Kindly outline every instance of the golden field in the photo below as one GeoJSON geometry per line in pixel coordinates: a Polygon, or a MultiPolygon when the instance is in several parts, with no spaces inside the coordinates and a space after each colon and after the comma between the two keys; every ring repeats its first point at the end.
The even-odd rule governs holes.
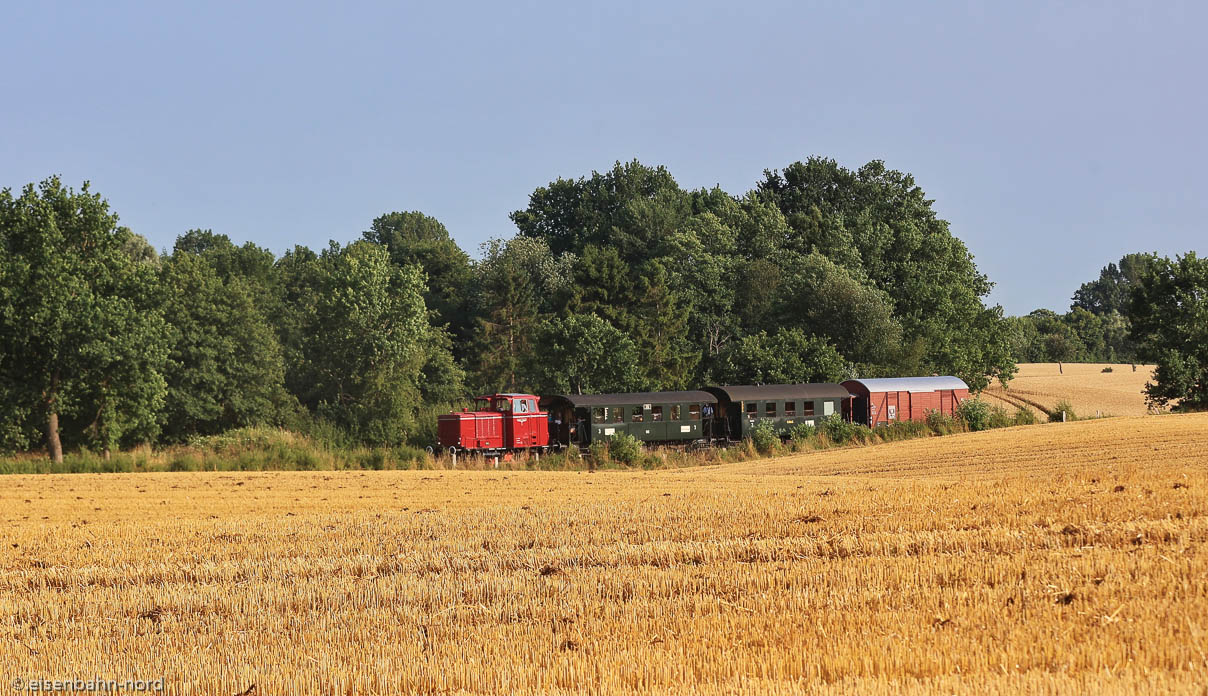
{"type": "Polygon", "coordinates": [[[164,678],[170,694],[236,694],[254,683],[256,694],[543,693],[1204,693],[1208,660],[1208,414],[1139,417],[1014,428],[712,467],[644,472],[431,471],[111,474],[0,477],[0,515],[5,533],[0,556],[0,656],[5,678],[164,678]]]}
{"type": "Polygon", "coordinates": [[[1018,373],[1005,390],[996,382],[982,394],[992,402],[1013,409],[1021,405],[1043,416],[1040,410],[1051,411],[1060,400],[1068,400],[1079,417],[1144,415],[1149,412],[1142,390],[1152,377],[1154,366],[1137,364],[1135,372],[1131,364],[1062,363],[1059,370],[1059,363],[1020,363],[1018,373]],[[1111,367],[1113,372],[1103,373],[1105,367],[1111,367]]]}

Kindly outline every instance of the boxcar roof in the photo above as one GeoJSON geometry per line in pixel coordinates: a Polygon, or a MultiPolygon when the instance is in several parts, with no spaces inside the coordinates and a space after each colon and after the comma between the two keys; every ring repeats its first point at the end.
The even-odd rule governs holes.
{"type": "Polygon", "coordinates": [[[562,399],[577,407],[621,405],[653,403],[699,402],[708,403],[716,403],[717,399],[714,395],[703,391],[670,391],[666,392],[617,393],[609,394],[572,394],[548,396],[543,399],[562,399]]]}
{"type": "Polygon", "coordinates": [[[954,389],[969,389],[968,385],[959,378],[952,376],[930,376],[922,377],[877,378],[867,379],[848,380],[845,384],[852,382],[858,383],[871,392],[891,392],[896,391],[919,392],[954,389]]]}
{"type": "Polygon", "coordinates": [[[851,396],[845,388],[838,384],[828,383],[811,383],[807,384],[757,385],[742,385],[709,387],[710,390],[724,394],[732,401],[802,399],[831,398],[847,398],[851,396]]]}

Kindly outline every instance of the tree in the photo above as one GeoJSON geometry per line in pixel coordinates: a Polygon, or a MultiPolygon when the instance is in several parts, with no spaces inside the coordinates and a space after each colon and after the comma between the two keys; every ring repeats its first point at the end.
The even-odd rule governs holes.
{"type": "Polygon", "coordinates": [[[627,262],[645,257],[662,236],[679,228],[679,219],[689,212],[685,195],[666,168],[646,166],[635,160],[624,164],[618,162],[606,173],[594,172],[588,177],[575,180],[561,178],[534,191],[525,210],[512,212],[511,217],[521,236],[544,240],[554,254],[577,253],[588,245],[613,246],[627,262]]]}
{"type": "Polygon", "coordinates": [[[993,286],[977,269],[966,246],[949,232],[948,223],[937,216],[925,194],[909,174],[889,169],[880,161],[872,161],[853,172],[828,159],[816,158],[791,164],[782,171],[767,171],[757,190],[761,199],[778,205],[793,231],[785,246],[803,253],[816,251],[892,298],[895,319],[901,324],[906,345],[923,342],[924,367],[929,371],[958,374],[975,388],[993,378],[1009,379],[1014,369],[1008,351],[1000,309],[988,308],[981,302],[993,286]]]}
{"type": "Polygon", "coordinates": [[[1071,309],[1080,308],[1097,315],[1123,314],[1127,311],[1131,290],[1157,259],[1157,255],[1153,253],[1135,253],[1122,256],[1119,265],[1110,263],[1102,269],[1097,280],[1082,284],[1074,294],[1071,309]]]}
{"type": "Polygon", "coordinates": [[[721,357],[720,377],[725,384],[783,384],[821,382],[836,382],[845,378],[847,369],[842,357],[834,347],[817,337],[807,335],[799,329],[780,329],[773,336],[762,331],[732,344],[721,357]]]}
{"type": "Polygon", "coordinates": [[[637,347],[629,337],[598,316],[587,314],[550,319],[542,323],[538,333],[543,358],[536,367],[535,383],[543,393],[574,393],[623,392],[636,390],[642,378],[637,347]]]}
{"type": "Polygon", "coordinates": [[[168,390],[163,433],[178,442],[191,435],[219,433],[229,429],[258,424],[281,425],[297,410],[297,401],[285,391],[283,354],[273,327],[255,303],[255,292],[244,278],[235,275],[224,280],[202,255],[181,250],[182,246],[167,260],[162,271],[163,305],[172,328],[172,345],[165,371],[168,390]]]}
{"type": "Polygon", "coordinates": [[[470,358],[474,368],[474,385],[483,391],[518,390],[528,386],[528,370],[535,359],[535,337],[541,318],[544,292],[542,279],[536,271],[542,259],[548,258],[548,247],[538,240],[515,239],[506,243],[493,239],[485,245],[484,259],[475,268],[477,294],[475,300],[478,328],[470,358]]]}
{"type": "Polygon", "coordinates": [[[1173,261],[1168,258],[1153,259],[1131,290],[1128,312],[1133,337],[1138,347],[1141,358],[1156,363],[1154,381],[1146,386],[1147,401],[1162,407],[1176,401],[1180,409],[1188,410],[1208,408],[1208,259],[1199,259],[1193,251],[1173,261]]]}
{"type": "Polygon", "coordinates": [[[129,253],[140,248],[130,231],[117,225],[117,216],[86,182],[79,193],[64,187],[56,176],[35,185],[30,184],[15,198],[9,188],[0,192],[0,331],[0,392],[6,398],[0,406],[6,426],[0,433],[9,446],[28,446],[36,437],[35,423],[41,421],[50,458],[62,461],[62,427],[72,439],[108,450],[123,440],[149,440],[156,435],[165,387],[161,373],[166,356],[167,331],[161,312],[155,305],[156,272],[144,253],[129,253]]]}
{"type": "Polygon", "coordinates": [[[882,291],[861,283],[843,267],[815,252],[789,262],[790,276],[778,297],[773,324],[767,327],[800,327],[806,334],[824,337],[849,359],[864,366],[885,364],[893,361],[901,347],[903,331],[893,314],[893,301],[882,291]]]}
{"type": "Polygon", "coordinates": [[[419,265],[427,275],[424,298],[426,306],[436,314],[432,324],[439,326],[447,324],[455,337],[462,339],[468,337],[473,324],[466,310],[467,294],[472,275],[469,256],[458,246],[442,223],[418,211],[406,212],[391,212],[374,219],[369,230],[363,233],[363,239],[385,246],[393,262],[400,266],[419,265]]]}
{"type": "Polygon", "coordinates": [[[396,266],[382,246],[363,241],[341,247],[334,242],[317,257],[301,249],[283,259],[283,272],[288,272],[287,292],[296,297],[291,335],[295,343],[289,379],[300,401],[319,417],[339,426],[356,439],[371,444],[399,444],[406,439],[421,401],[418,378],[430,356],[426,346],[431,339],[421,271],[417,266],[396,266]]]}

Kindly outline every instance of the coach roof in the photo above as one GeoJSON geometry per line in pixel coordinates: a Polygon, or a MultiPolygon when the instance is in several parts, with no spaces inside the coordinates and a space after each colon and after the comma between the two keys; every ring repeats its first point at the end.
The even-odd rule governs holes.
{"type": "Polygon", "coordinates": [[[848,398],[852,395],[839,384],[827,383],[809,383],[803,384],[756,385],[744,385],[709,387],[710,391],[723,395],[731,401],[811,399],[848,398]]]}
{"type": "Polygon", "coordinates": [[[969,390],[968,385],[959,378],[952,376],[929,376],[920,377],[878,378],[849,380],[844,384],[856,383],[862,386],[870,392],[925,392],[958,389],[969,390]]]}
{"type": "Polygon", "coordinates": [[[661,392],[618,393],[606,394],[569,394],[546,397],[542,400],[557,399],[564,400],[577,407],[605,406],[656,403],[674,403],[691,402],[716,403],[717,399],[714,395],[703,391],[669,391],[661,392]]]}

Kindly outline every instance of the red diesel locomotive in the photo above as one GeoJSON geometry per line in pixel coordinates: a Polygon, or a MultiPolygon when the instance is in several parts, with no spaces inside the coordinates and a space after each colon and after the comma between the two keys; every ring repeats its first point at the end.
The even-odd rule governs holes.
{"type": "Polygon", "coordinates": [[[538,409],[538,396],[511,392],[476,397],[474,408],[438,416],[438,438],[441,449],[454,452],[467,450],[487,455],[499,454],[520,449],[544,451],[549,447],[548,413],[538,409]]]}

